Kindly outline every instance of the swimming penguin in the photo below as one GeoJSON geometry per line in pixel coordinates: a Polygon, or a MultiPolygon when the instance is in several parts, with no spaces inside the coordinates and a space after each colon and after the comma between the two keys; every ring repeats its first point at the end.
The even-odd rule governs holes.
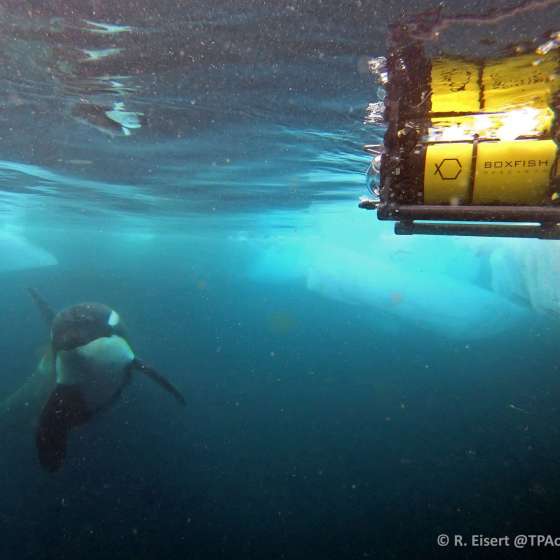
{"type": "Polygon", "coordinates": [[[31,289],[30,293],[51,330],[51,367],[56,379],[53,389],[40,414],[36,435],[36,443],[40,464],[52,473],[61,467],[65,459],[68,435],[72,429],[89,422],[96,414],[109,408],[118,398],[135,373],[141,373],[149,377],[172,395],[182,405],[186,404],[184,397],[170,382],[136,356],[128,343],[122,322],[117,312],[104,304],[96,303],[84,303],[72,306],[56,313],[35,290],[31,289]]]}

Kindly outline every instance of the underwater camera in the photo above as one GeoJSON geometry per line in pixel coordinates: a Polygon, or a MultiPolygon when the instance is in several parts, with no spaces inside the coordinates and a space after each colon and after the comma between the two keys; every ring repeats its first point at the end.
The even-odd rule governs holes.
{"type": "Polygon", "coordinates": [[[366,145],[365,149],[373,158],[367,176],[369,190],[376,198],[361,200],[360,207],[377,210],[378,219],[396,221],[395,234],[463,235],[560,239],[560,167],[559,163],[560,115],[560,35],[535,50],[487,59],[437,55],[428,57],[421,41],[413,39],[401,28],[393,32],[388,58],[370,60],[370,68],[386,90],[383,102],[372,104],[378,115],[369,122],[379,122],[381,115],[386,127],[383,145],[366,145]]]}

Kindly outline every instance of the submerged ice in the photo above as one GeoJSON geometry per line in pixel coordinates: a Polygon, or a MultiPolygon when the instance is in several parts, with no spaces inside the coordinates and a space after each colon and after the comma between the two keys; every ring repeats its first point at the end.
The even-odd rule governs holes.
{"type": "Polygon", "coordinates": [[[484,239],[475,241],[453,238],[396,237],[390,225],[377,223],[374,216],[363,211],[342,212],[334,207],[309,212],[305,223],[288,234],[269,235],[262,239],[252,241],[256,257],[249,274],[252,279],[261,282],[300,282],[310,291],[328,299],[362,307],[378,329],[395,322],[429,330],[443,337],[460,340],[487,338],[528,324],[544,314],[558,315],[560,287],[542,280],[550,277],[551,270],[560,268],[558,244],[536,240],[531,242],[484,239]]]}
{"type": "Polygon", "coordinates": [[[20,234],[8,231],[4,231],[0,230],[0,254],[2,257],[0,260],[0,272],[14,271],[38,268],[49,266],[53,266],[57,264],[57,260],[55,256],[44,249],[33,244],[20,234]]]}

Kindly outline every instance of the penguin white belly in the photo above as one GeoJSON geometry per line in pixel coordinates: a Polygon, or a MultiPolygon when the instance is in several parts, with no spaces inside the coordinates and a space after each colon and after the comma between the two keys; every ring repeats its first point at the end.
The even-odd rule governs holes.
{"type": "Polygon", "coordinates": [[[126,340],[116,335],[96,339],[85,345],[69,351],[60,351],[57,356],[56,368],[57,374],[57,383],[67,385],[76,385],[80,388],[83,398],[90,409],[95,409],[108,403],[122,385],[127,374],[127,368],[135,357],[133,352],[126,340]]]}

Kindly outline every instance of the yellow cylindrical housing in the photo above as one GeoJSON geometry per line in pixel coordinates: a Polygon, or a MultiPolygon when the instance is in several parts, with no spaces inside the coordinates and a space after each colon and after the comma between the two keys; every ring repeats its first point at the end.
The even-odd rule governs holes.
{"type": "Polygon", "coordinates": [[[480,107],[480,90],[479,75],[480,69],[478,64],[460,59],[439,57],[432,60],[431,75],[431,113],[473,113],[478,111],[480,107]]]}
{"type": "MultiPolygon", "coordinates": [[[[475,58],[444,56],[430,57],[421,44],[407,44],[397,47],[387,61],[387,102],[384,114],[388,124],[384,142],[385,151],[381,160],[380,200],[389,208],[426,205],[521,206],[560,206],[560,49],[553,48],[511,56],[488,58],[475,58]]],[[[518,216],[523,216],[523,210],[511,209],[518,216]]],[[[470,216],[483,209],[471,209],[470,216]]]]}
{"type": "Polygon", "coordinates": [[[522,204],[526,205],[541,204],[549,199],[553,170],[557,155],[557,146],[553,140],[518,140],[514,141],[481,143],[478,147],[472,199],[472,204],[522,204]]]}
{"type": "Polygon", "coordinates": [[[555,167],[559,149],[553,140],[528,139],[512,141],[493,141],[474,143],[462,142],[436,143],[427,147],[424,165],[424,204],[529,205],[539,205],[550,201],[552,180],[557,173],[555,167]]]}
{"type": "Polygon", "coordinates": [[[427,147],[424,170],[424,203],[429,204],[460,204],[469,203],[471,190],[471,175],[473,143],[439,143],[427,147]]]}
{"type": "Polygon", "coordinates": [[[553,182],[560,172],[557,165],[558,147],[552,136],[555,123],[554,100],[560,90],[560,53],[553,51],[537,58],[532,54],[488,60],[470,61],[465,59],[440,57],[432,60],[430,77],[431,105],[427,115],[429,123],[426,139],[423,186],[423,203],[428,204],[522,205],[540,205],[551,201],[553,182]]]}

